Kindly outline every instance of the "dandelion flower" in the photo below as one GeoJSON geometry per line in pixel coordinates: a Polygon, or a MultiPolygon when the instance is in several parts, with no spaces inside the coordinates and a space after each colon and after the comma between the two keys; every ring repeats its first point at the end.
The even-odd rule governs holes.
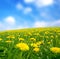
{"type": "Polygon", "coordinates": [[[24,38],[19,38],[19,41],[24,41],[24,38]]]}
{"type": "Polygon", "coordinates": [[[51,49],[50,47],[50,51],[52,51],[54,53],[60,53],[60,48],[56,47],[52,47],[51,49]]]}
{"type": "Polygon", "coordinates": [[[13,38],[14,39],[16,37],[12,36],[7,36],[7,38],[13,38]]]}
{"type": "Polygon", "coordinates": [[[13,42],[10,40],[6,40],[8,41],[4,41],[8,43],[13,42]]]}
{"type": "Polygon", "coordinates": [[[2,38],[0,38],[0,41],[2,41],[2,38]]]}
{"type": "Polygon", "coordinates": [[[36,41],[36,39],[34,38],[30,38],[31,41],[36,41]]]}
{"type": "Polygon", "coordinates": [[[38,52],[39,52],[39,48],[34,48],[33,51],[38,52]]]}
{"type": "Polygon", "coordinates": [[[33,47],[37,47],[39,46],[35,43],[32,43],[31,46],[33,47]]]}
{"type": "Polygon", "coordinates": [[[19,43],[15,45],[17,46],[16,47],[23,51],[29,50],[29,46],[25,43],[19,43]]]}
{"type": "Polygon", "coordinates": [[[52,38],[54,38],[53,34],[51,37],[52,38]]]}
{"type": "Polygon", "coordinates": [[[47,44],[50,44],[52,42],[47,42],[47,44]]]}
{"type": "Polygon", "coordinates": [[[40,45],[44,44],[44,42],[43,41],[39,41],[35,44],[40,45]]]}

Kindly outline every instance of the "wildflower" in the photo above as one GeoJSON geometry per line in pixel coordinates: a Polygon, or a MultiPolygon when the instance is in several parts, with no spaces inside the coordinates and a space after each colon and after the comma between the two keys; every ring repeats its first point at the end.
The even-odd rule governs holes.
{"type": "Polygon", "coordinates": [[[60,35],[60,33],[57,34],[60,35]]]}
{"type": "Polygon", "coordinates": [[[45,32],[45,34],[48,34],[50,32],[45,32]]]}
{"type": "Polygon", "coordinates": [[[29,32],[28,35],[32,35],[33,34],[29,32]]]}
{"type": "Polygon", "coordinates": [[[47,38],[49,38],[49,36],[44,36],[47,38]]]}
{"type": "Polygon", "coordinates": [[[39,52],[39,48],[34,48],[33,51],[38,52],[39,52]]]}
{"type": "Polygon", "coordinates": [[[3,38],[0,38],[0,42],[2,39],[3,38]]]}
{"type": "Polygon", "coordinates": [[[35,43],[32,43],[31,46],[33,47],[37,47],[39,46],[35,43]]]}
{"type": "Polygon", "coordinates": [[[51,38],[54,38],[54,36],[51,36],[51,38]]]}
{"type": "Polygon", "coordinates": [[[44,42],[42,41],[40,41],[35,44],[40,45],[44,44],[44,42]]]}
{"type": "Polygon", "coordinates": [[[29,46],[25,43],[19,43],[15,45],[17,46],[16,47],[23,51],[29,50],[29,46]]]}
{"type": "Polygon", "coordinates": [[[10,40],[6,40],[8,41],[4,41],[8,43],[13,42],[10,40]]]}
{"type": "Polygon", "coordinates": [[[50,51],[52,51],[54,53],[60,53],[60,48],[56,47],[52,47],[51,49],[50,47],[50,51]]]}
{"type": "Polygon", "coordinates": [[[19,38],[19,41],[24,41],[24,38],[19,38]]]}
{"type": "Polygon", "coordinates": [[[56,39],[58,36],[59,35],[56,35],[56,39]]]}
{"type": "Polygon", "coordinates": [[[33,35],[37,35],[37,36],[41,34],[37,33],[36,33],[33,35]]]}
{"type": "Polygon", "coordinates": [[[14,36],[10,37],[14,39],[15,37],[14,36]]]}
{"type": "Polygon", "coordinates": [[[36,41],[36,39],[34,38],[30,38],[31,41],[36,41]]]}
{"type": "Polygon", "coordinates": [[[16,37],[12,36],[7,36],[7,38],[13,38],[14,39],[16,37]]]}
{"type": "Polygon", "coordinates": [[[10,36],[7,36],[7,38],[10,38],[10,36]]]}
{"type": "Polygon", "coordinates": [[[52,42],[47,42],[47,44],[50,44],[52,42]]]}

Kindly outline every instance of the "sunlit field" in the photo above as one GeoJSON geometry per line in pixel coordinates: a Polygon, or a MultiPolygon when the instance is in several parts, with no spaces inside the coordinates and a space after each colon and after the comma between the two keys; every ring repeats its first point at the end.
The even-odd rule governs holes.
{"type": "Polygon", "coordinates": [[[0,33],[0,59],[60,59],[60,28],[32,28],[30,29],[26,29],[16,30],[12,30],[1,32],[0,33]]]}

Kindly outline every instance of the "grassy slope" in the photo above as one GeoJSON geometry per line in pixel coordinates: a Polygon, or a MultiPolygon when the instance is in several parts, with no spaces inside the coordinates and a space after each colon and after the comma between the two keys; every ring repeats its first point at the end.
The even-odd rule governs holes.
{"type": "MultiPolygon", "coordinates": [[[[47,28],[27,28],[27,29],[19,29],[17,30],[17,29],[16,30],[7,30],[7,31],[3,31],[0,33],[1,35],[0,35],[3,40],[2,41],[0,41],[0,52],[4,50],[5,52],[2,55],[6,57],[0,57],[0,59],[60,59],[60,54],[53,54],[50,50],[51,47],[55,47],[56,46],[56,47],[60,47],[60,40],[59,40],[60,39],[60,36],[59,35],[57,35],[58,32],[56,32],[54,30],[58,30],[60,34],[60,27],[47,27],[47,28]],[[15,48],[16,44],[21,43],[21,41],[18,40],[18,38],[22,37],[22,38],[24,38],[24,41],[22,41],[23,42],[29,45],[30,50],[29,51],[24,52],[20,50],[18,48],[15,48]],[[32,44],[32,42],[34,43],[34,41],[30,41],[30,40],[32,37],[36,39],[36,42],[35,43],[43,41],[43,44],[41,44],[39,45],[39,52],[38,52],[37,53],[33,51],[34,50],[33,47],[30,46],[32,44]],[[7,38],[7,36],[13,34],[14,35],[15,39],[12,38],[9,39],[9,38],[7,38]],[[32,31],[32,30],[35,31],[32,36],[30,35],[30,31],[32,31]],[[48,35],[45,35],[44,29],[45,31],[49,30],[48,32],[49,32],[48,35]],[[7,40],[11,40],[12,41],[11,44],[9,42],[8,43],[6,43],[7,40]],[[53,33],[53,39],[52,40],[50,36],[52,35],[51,33],[53,33]],[[27,36],[24,36],[24,33],[25,31],[27,31],[27,33],[25,33],[25,34],[27,34],[27,36]],[[38,36],[38,35],[36,35],[38,32],[40,35],[38,36]],[[24,32],[20,34],[20,32],[24,32]],[[53,30],[53,31],[50,31],[50,30],[53,30]],[[47,43],[50,42],[50,44],[47,43]],[[58,37],[55,36],[57,35],[58,37]],[[42,31],[41,33],[40,31],[42,31]],[[18,35],[20,35],[19,37],[18,35]],[[47,38],[47,36],[49,37],[47,38]],[[11,32],[14,32],[14,33],[11,32]],[[7,32],[9,32],[7,33],[7,32]],[[35,33],[36,32],[36,34],[35,33]],[[36,31],[37,30],[37,31],[36,31]],[[2,33],[2,34],[1,34],[2,33]],[[50,34],[49,34],[50,33],[50,34]],[[50,34],[51,34],[51,35],[50,34]],[[6,50],[6,51],[5,50],[6,50]],[[8,57],[7,57],[8,56],[8,57]]],[[[0,54],[1,54],[1,53],[0,54]]]]}
{"type": "Polygon", "coordinates": [[[39,29],[45,29],[43,30],[52,29],[60,29],[60,27],[42,27],[44,28],[40,27],[42,28],[28,28],[20,29],[10,30],[6,30],[0,31],[0,33],[5,32],[14,32],[25,31],[29,31],[39,29]]]}

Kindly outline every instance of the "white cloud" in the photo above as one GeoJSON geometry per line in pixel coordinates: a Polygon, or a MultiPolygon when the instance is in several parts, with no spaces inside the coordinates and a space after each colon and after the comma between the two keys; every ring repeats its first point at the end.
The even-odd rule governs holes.
{"type": "Polygon", "coordinates": [[[4,29],[6,30],[10,30],[15,29],[11,27],[7,27],[7,28],[4,29]]]}
{"type": "Polygon", "coordinates": [[[35,22],[30,24],[32,24],[32,26],[29,25],[29,23],[25,22],[23,24],[17,25],[18,24],[12,25],[8,25],[6,21],[4,22],[0,22],[0,30],[9,30],[16,29],[20,29],[32,27],[43,27],[56,26],[60,26],[60,20],[55,20],[50,22],[48,21],[49,22],[43,21],[35,20],[35,22]]]}
{"type": "Polygon", "coordinates": [[[60,20],[56,20],[56,21],[51,22],[51,26],[60,26],[60,20]]]}
{"type": "Polygon", "coordinates": [[[15,18],[11,16],[9,16],[5,18],[4,17],[3,22],[1,20],[0,25],[0,30],[5,30],[14,29],[16,24],[15,18]]]}
{"type": "Polygon", "coordinates": [[[24,0],[25,3],[30,3],[34,2],[34,0],[24,0]]]}
{"type": "Polygon", "coordinates": [[[34,27],[46,27],[47,26],[47,22],[41,21],[37,21],[34,23],[34,27]]]}
{"type": "Polygon", "coordinates": [[[32,26],[35,27],[44,27],[55,26],[60,26],[60,20],[57,20],[55,21],[48,22],[44,21],[35,21],[34,25],[32,26]]]}
{"type": "Polygon", "coordinates": [[[23,23],[22,25],[21,21],[19,25],[15,23],[15,21],[16,23],[15,18],[14,21],[10,20],[14,18],[11,16],[8,16],[10,17],[5,17],[7,18],[3,19],[5,21],[1,22],[0,23],[0,30],[8,30],[19,29],[28,28],[29,27],[27,23],[28,22],[23,22],[23,23]],[[13,25],[13,23],[14,23],[14,24],[13,25]]]}
{"type": "Polygon", "coordinates": [[[28,13],[32,12],[32,8],[28,7],[27,6],[24,10],[24,14],[28,14],[28,13]]]}
{"type": "Polygon", "coordinates": [[[24,0],[25,3],[31,3],[35,5],[37,6],[35,7],[40,7],[52,5],[54,2],[54,0],[24,0]]]}
{"type": "Polygon", "coordinates": [[[9,16],[5,18],[4,21],[6,23],[9,25],[14,25],[15,23],[15,18],[11,16],[9,16]]]}
{"type": "Polygon", "coordinates": [[[54,0],[24,0],[25,3],[32,3],[38,7],[46,6],[51,5],[54,3],[54,0]]]}
{"type": "Polygon", "coordinates": [[[23,4],[17,3],[16,7],[18,10],[22,10],[24,7],[21,5],[23,4]]]}
{"type": "Polygon", "coordinates": [[[34,3],[37,7],[40,7],[52,5],[54,2],[54,0],[35,0],[34,3]]]}
{"type": "Polygon", "coordinates": [[[29,14],[28,13],[32,12],[32,8],[30,7],[24,7],[22,4],[18,3],[17,2],[16,8],[19,10],[23,10],[21,11],[25,14],[29,14]]]}
{"type": "Polygon", "coordinates": [[[28,28],[28,26],[17,26],[16,30],[17,29],[21,29],[28,28]]]}

